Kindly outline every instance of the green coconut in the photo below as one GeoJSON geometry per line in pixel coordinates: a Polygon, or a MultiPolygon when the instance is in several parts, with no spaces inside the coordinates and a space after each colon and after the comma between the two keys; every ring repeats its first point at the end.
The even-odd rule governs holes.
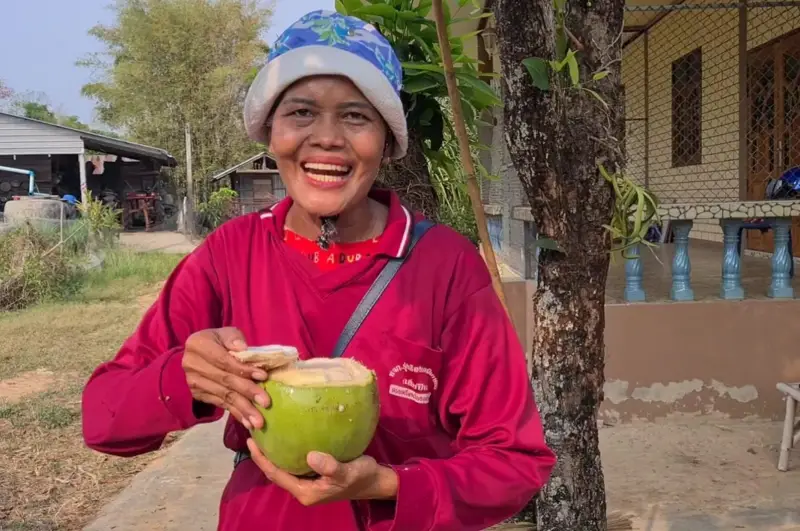
{"type": "MultiPolygon", "coordinates": [[[[265,427],[251,431],[252,439],[274,465],[294,475],[301,476],[314,474],[307,462],[307,454],[312,451],[328,453],[341,462],[351,461],[362,455],[374,436],[379,416],[379,401],[375,374],[356,361],[348,358],[319,358],[298,362],[295,358],[289,363],[270,371],[268,380],[260,384],[270,396],[271,406],[265,409],[255,404],[265,419],[265,427]]],[[[289,356],[296,355],[290,351],[289,356]]]]}

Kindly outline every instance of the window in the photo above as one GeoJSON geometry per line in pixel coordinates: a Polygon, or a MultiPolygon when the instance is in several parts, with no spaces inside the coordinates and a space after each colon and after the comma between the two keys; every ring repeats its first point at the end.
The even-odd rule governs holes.
{"type": "Polygon", "coordinates": [[[503,237],[503,217],[499,215],[486,215],[487,223],[487,229],[489,233],[491,244],[495,251],[499,253],[502,249],[503,237]]]}
{"type": "Polygon", "coordinates": [[[698,165],[702,163],[702,140],[701,135],[702,113],[702,52],[699,48],[672,63],[672,167],[680,167],[698,165]]]}
{"type": "Polygon", "coordinates": [[[284,184],[282,180],[279,175],[273,175],[273,195],[279,200],[283,200],[286,196],[286,189],[284,184]]]}

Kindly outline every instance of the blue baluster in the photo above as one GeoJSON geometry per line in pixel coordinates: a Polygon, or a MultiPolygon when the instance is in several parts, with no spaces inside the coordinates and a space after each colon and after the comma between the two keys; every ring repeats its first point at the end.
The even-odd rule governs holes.
{"type": "Polygon", "coordinates": [[[770,287],[768,291],[768,296],[772,298],[793,298],[793,289],[791,283],[791,274],[793,257],[789,250],[789,231],[791,224],[791,218],[779,218],[772,220],[772,224],[774,244],[774,250],[772,258],[772,279],[770,287]]]}
{"type": "Polygon", "coordinates": [[[639,251],[639,245],[632,246],[627,252],[630,258],[625,259],[625,284],[624,297],[627,302],[642,302],[646,300],[645,292],[642,283],[643,275],[642,271],[643,269],[639,251]]]}
{"type": "Polygon", "coordinates": [[[744,291],[741,282],[741,261],[739,251],[739,243],[742,224],[742,220],[728,219],[719,221],[723,231],[724,254],[722,265],[721,299],[738,300],[744,299],[744,291]]]}
{"type": "Polygon", "coordinates": [[[674,237],[674,254],[672,264],[672,279],[671,298],[676,301],[689,301],[694,300],[694,296],[690,281],[691,267],[690,259],[688,251],[689,241],[689,234],[693,224],[692,220],[676,220],[671,222],[672,229],[674,237]]]}

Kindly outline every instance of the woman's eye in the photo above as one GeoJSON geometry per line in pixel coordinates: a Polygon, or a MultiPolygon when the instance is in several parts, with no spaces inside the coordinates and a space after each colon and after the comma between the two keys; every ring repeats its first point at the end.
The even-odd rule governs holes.
{"type": "Polygon", "coordinates": [[[311,111],[307,109],[298,109],[292,112],[293,116],[301,118],[306,118],[311,117],[311,111]]]}
{"type": "Polygon", "coordinates": [[[364,115],[360,113],[356,112],[349,112],[344,115],[344,116],[346,120],[350,121],[359,122],[363,122],[368,121],[368,118],[364,115]]]}

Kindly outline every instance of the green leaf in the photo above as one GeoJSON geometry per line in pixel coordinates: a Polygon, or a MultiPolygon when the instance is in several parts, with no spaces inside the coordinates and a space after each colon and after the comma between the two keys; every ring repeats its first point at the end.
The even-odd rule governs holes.
{"type": "Polygon", "coordinates": [[[593,81],[599,81],[607,77],[610,73],[608,70],[602,70],[604,71],[599,71],[595,73],[592,77],[593,81]]]}
{"type": "Polygon", "coordinates": [[[487,107],[499,104],[500,103],[500,99],[492,88],[485,82],[475,77],[468,75],[457,74],[457,79],[463,84],[474,90],[475,95],[475,99],[479,102],[481,107],[487,107]]]}
{"type": "Polygon", "coordinates": [[[532,57],[533,58],[527,58],[522,61],[524,66],[526,67],[533,83],[539,90],[545,91],[549,91],[550,87],[548,63],[544,59],[532,57]]]}
{"type": "Polygon", "coordinates": [[[458,0],[458,6],[460,7],[464,7],[470,0],[458,0]]]}
{"type": "Polygon", "coordinates": [[[556,57],[560,60],[566,56],[568,47],[568,42],[566,34],[563,29],[557,30],[556,41],[556,57]]]}
{"type": "Polygon", "coordinates": [[[415,11],[404,10],[397,13],[400,19],[410,22],[417,22],[421,24],[436,24],[433,22],[428,20],[421,16],[415,11]]]}
{"type": "Polygon", "coordinates": [[[574,51],[570,51],[567,56],[566,60],[569,68],[569,73],[573,88],[574,87],[578,86],[580,82],[579,75],[579,66],[577,61],[576,56],[574,51]]]}
{"type": "Polygon", "coordinates": [[[432,0],[420,0],[419,3],[415,9],[416,9],[420,16],[426,17],[429,13],[432,7],[432,0]]]}
{"type": "Polygon", "coordinates": [[[475,31],[469,32],[465,34],[457,36],[451,39],[456,39],[463,42],[469,39],[471,39],[481,34],[484,30],[480,29],[475,31]]]}
{"type": "Polygon", "coordinates": [[[342,5],[346,11],[346,14],[352,14],[352,12],[358,9],[364,5],[361,0],[341,0],[342,5]]]}
{"type": "Polygon", "coordinates": [[[585,91],[586,91],[602,104],[605,109],[609,109],[608,105],[599,94],[595,91],[591,89],[585,88],[581,89],[585,91]]]}
{"type": "Polygon", "coordinates": [[[563,251],[555,240],[549,238],[543,237],[538,237],[533,243],[534,247],[537,247],[543,249],[550,250],[563,253],[563,251]]]}
{"type": "Polygon", "coordinates": [[[335,2],[335,6],[336,12],[342,14],[342,15],[346,15],[348,14],[346,6],[343,4],[341,0],[336,0],[335,2]]]}
{"type": "Polygon", "coordinates": [[[462,17],[456,18],[451,20],[451,24],[461,23],[464,22],[477,20],[490,17],[494,14],[491,12],[485,12],[478,15],[466,17],[462,17]]]}
{"type": "Polygon", "coordinates": [[[428,71],[440,73],[444,74],[444,70],[442,66],[424,63],[404,62],[402,65],[403,69],[428,71]]]}
{"type": "Polygon", "coordinates": [[[430,74],[426,74],[410,78],[404,81],[403,86],[403,91],[413,94],[427,91],[433,88],[438,87],[444,82],[444,79],[438,80],[430,74]]]}
{"type": "Polygon", "coordinates": [[[366,15],[380,16],[386,18],[396,19],[399,14],[395,8],[387,4],[374,4],[358,7],[349,14],[359,17],[366,15]]]}

